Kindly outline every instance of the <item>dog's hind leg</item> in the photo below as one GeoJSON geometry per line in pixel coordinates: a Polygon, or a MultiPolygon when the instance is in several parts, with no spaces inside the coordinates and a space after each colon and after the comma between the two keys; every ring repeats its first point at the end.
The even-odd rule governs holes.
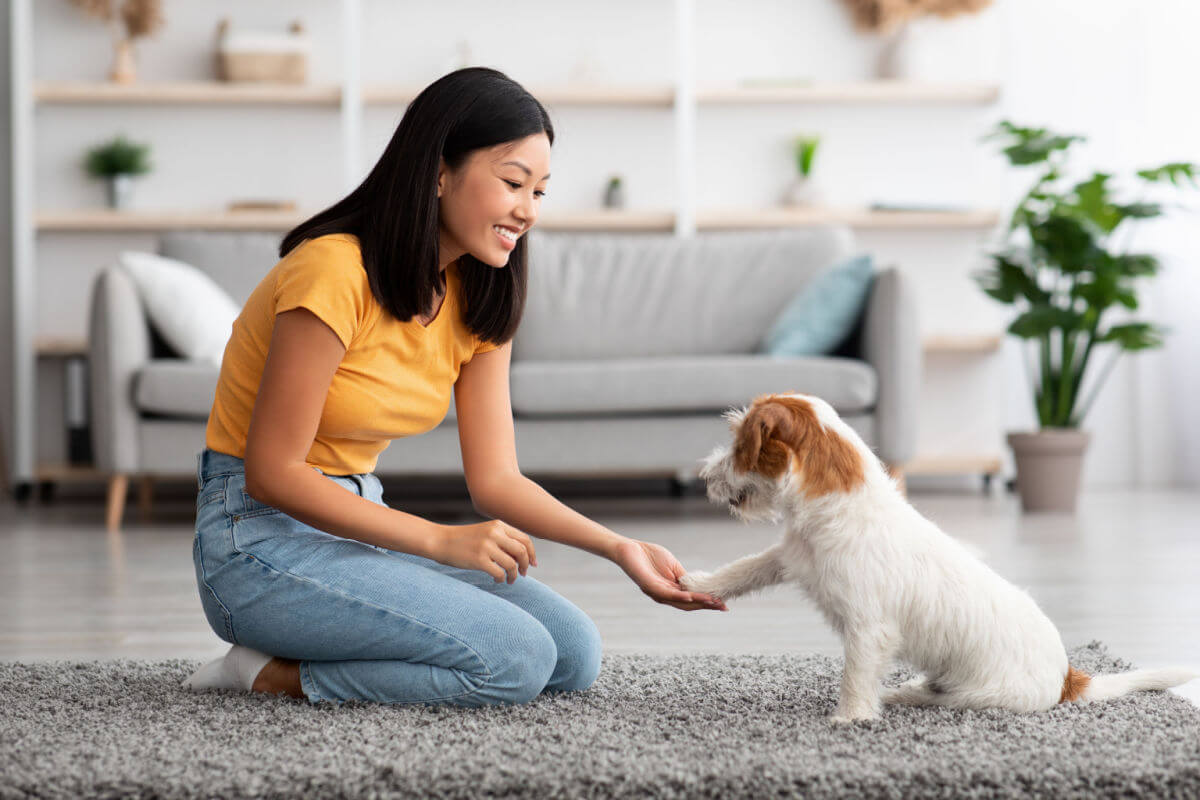
{"type": "Polygon", "coordinates": [[[885,629],[851,629],[845,633],[845,664],[838,705],[831,721],[841,723],[878,718],[880,708],[881,678],[896,650],[897,637],[885,629]]]}
{"type": "Polygon", "coordinates": [[[881,699],[884,704],[917,706],[940,705],[939,694],[931,689],[926,677],[922,675],[912,679],[896,687],[885,687],[881,694],[881,699]]]}

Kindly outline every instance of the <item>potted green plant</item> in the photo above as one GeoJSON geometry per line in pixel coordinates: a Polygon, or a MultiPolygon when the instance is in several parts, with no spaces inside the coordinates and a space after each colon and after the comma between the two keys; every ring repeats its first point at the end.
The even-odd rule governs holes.
{"type": "MultiPolygon", "coordinates": [[[[1115,234],[1127,236],[1135,221],[1160,216],[1163,207],[1157,202],[1120,202],[1112,197],[1111,174],[1096,172],[1082,182],[1073,182],[1064,174],[1068,149],[1085,137],[1056,135],[1042,128],[1026,128],[1002,120],[985,139],[1003,139],[1003,153],[1014,167],[1038,166],[1040,175],[1016,206],[998,251],[989,254],[991,265],[973,276],[988,296],[1019,311],[1007,331],[1023,340],[1023,353],[1031,380],[1038,431],[1009,433],[1017,467],[1017,485],[1024,510],[1075,510],[1082,461],[1090,436],[1080,426],[1121,353],[1160,347],[1166,330],[1152,323],[1125,318],[1113,322],[1113,311],[1138,309],[1137,281],[1156,275],[1160,263],[1151,253],[1131,253],[1116,246],[1115,234]],[[1102,349],[1108,353],[1106,362],[1084,398],[1080,395],[1095,356],[1102,349]],[[1037,353],[1036,370],[1029,362],[1030,344],[1037,353]]],[[[1195,185],[1197,165],[1177,162],[1136,172],[1144,190],[1154,184],[1195,185]]]]}
{"type": "Polygon", "coordinates": [[[796,173],[785,194],[785,203],[794,206],[816,205],[820,199],[820,194],[813,182],[812,175],[814,159],[820,140],[819,136],[811,135],[802,135],[795,138],[792,145],[793,157],[796,173]]]}
{"type": "Polygon", "coordinates": [[[104,179],[107,183],[108,206],[115,209],[124,209],[129,207],[132,184],[132,177],[149,172],[151,168],[148,145],[132,143],[121,135],[88,151],[85,164],[87,172],[94,177],[104,179]]]}

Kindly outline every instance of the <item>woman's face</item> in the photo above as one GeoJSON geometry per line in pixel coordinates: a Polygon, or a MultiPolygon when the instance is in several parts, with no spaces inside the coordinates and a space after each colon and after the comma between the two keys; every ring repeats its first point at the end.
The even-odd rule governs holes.
{"type": "Polygon", "coordinates": [[[451,170],[443,163],[438,180],[440,227],[439,267],[443,268],[463,254],[469,253],[482,262],[498,268],[506,266],[517,239],[525,234],[536,221],[549,177],[550,141],[544,132],[521,139],[472,152],[458,170],[451,170]]]}

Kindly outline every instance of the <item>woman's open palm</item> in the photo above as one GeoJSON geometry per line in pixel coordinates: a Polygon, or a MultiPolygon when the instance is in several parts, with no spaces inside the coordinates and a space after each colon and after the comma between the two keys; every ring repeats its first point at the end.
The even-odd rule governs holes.
{"type": "Polygon", "coordinates": [[[685,591],[679,587],[678,579],[687,572],[678,561],[665,547],[652,543],[629,539],[618,546],[616,562],[644,593],[656,601],[684,610],[712,609],[727,610],[724,603],[719,599],[706,594],[685,591]]]}

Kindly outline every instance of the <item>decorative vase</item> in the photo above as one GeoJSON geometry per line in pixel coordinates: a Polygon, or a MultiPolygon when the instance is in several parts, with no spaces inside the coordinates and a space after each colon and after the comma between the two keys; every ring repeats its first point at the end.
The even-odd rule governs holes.
{"type": "Polygon", "coordinates": [[[1015,432],[1007,434],[1007,440],[1013,451],[1017,469],[1016,483],[1024,511],[1054,511],[1074,513],[1077,503],[1083,459],[1091,437],[1088,432],[1072,428],[1045,428],[1035,432],[1015,432]]]}
{"type": "Polygon", "coordinates": [[[912,47],[910,25],[906,22],[897,27],[886,39],[879,53],[876,70],[878,78],[889,80],[898,80],[909,77],[909,67],[910,55],[908,51],[912,47]]]}
{"type": "Polygon", "coordinates": [[[136,80],[136,64],[134,58],[132,41],[128,39],[121,39],[115,42],[114,58],[109,78],[113,82],[121,84],[133,84],[136,80]]]}
{"type": "Polygon", "coordinates": [[[789,184],[784,194],[783,201],[785,205],[795,207],[806,207],[819,205],[823,199],[823,195],[819,187],[811,176],[801,176],[797,175],[789,184]]]}
{"type": "Polygon", "coordinates": [[[108,177],[106,187],[109,208],[119,210],[129,209],[132,193],[132,176],[128,174],[117,174],[108,177]]]}

